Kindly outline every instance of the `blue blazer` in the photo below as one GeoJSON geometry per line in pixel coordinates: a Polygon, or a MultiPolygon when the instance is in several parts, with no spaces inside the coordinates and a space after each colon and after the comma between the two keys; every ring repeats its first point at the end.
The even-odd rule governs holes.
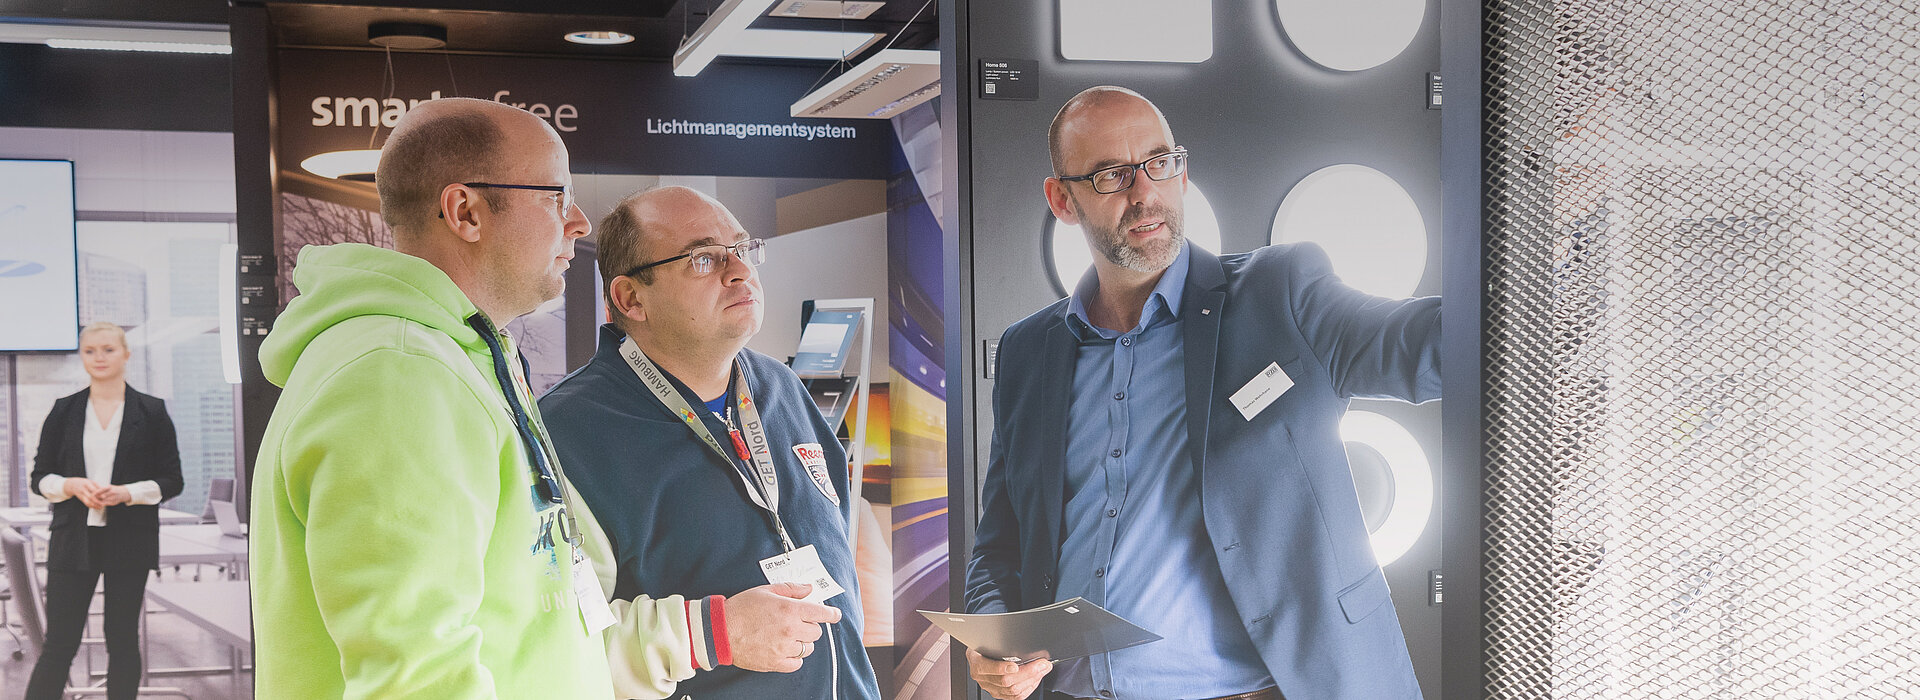
{"type": "MultiPolygon", "coordinates": [[[[1340,284],[1325,253],[1312,244],[1295,244],[1218,257],[1192,246],[1182,308],[1189,451],[1199,477],[1203,516],[1231,601],[1281,693],[1308,700],[1379,700],[1422,697],[1384,578],[1372,552],[1338,427],[1352,397],[1425,401],[1439,397],[1440,298],[1389,300],[1364,294],[1340,284]],[[1249,422],[1227,399],[1274,362],[1295,384],[1249,422]]],[[[1063,540],[1065,438],[1076,354],[1064,299],[1011,326],[1001,339],[993,398],[995,424],[982,497],[982,516],[967,573],[966,608],[974,613],[1023,610],[1055,602],[1059,548],[1063,540]]]]}

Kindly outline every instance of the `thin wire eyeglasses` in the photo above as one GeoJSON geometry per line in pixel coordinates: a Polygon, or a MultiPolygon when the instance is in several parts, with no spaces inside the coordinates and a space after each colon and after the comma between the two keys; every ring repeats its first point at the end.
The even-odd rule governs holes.
{"type": "MultiPolygon", "coordinates": [[[[560,205],[560,213],[564,217],[577,205],[571,185],[544,185],[510,184],[479,182],[465,182],[460,184],[467,187],[481,189],[512,189],[551,192],[561,194],[560,205]]],[[[444,219],[444,211],[437,215],[444,219]]]]}
{"type": "Polygon", "coordinates": [[[694,248],[685,253],[636,266],[622,274],[630,278],[642,271],[684,259],[689,260],[689,267],[695,278],[707,275],[721,268],[726,255],[730,254],[750,267],[759,267],[766,259],[765,240],[757,238],[750,238],[733,245],[712,244],[694,248]]]}

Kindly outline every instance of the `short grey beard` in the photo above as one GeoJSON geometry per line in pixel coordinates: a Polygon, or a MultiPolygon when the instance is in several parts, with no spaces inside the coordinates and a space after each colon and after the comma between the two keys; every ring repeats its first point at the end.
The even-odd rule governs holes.
{"type": "Polygon", "coordinates": [[[1090,238],[1097,252],[1114,265],[1134,271],[1151,273],[1163,270],[1171,264],[1184,244],[1183,222],[1174,216],[1167,216],[1165,224],[1170,231],[1163,248],[1161,243],[1148,243],[1153,248],[1144,250],[1123,244],[1125,237],[1124,230],[1097,233],[1090,238]]]}

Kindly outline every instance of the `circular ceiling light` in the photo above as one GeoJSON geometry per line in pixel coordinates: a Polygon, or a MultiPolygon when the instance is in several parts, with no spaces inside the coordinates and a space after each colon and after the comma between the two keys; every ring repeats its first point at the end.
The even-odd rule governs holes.
{"type": "Polygon", "coordinates": [[[1335,271],[1344,283],[1368,294],[1398,299],[1412,295],[1419,285],[1427,265],[1428,235],[1421,213],[1410,196],[1394,179],[1375,169],[1343,163],[1314,171],[1288,192],[1275,215],[1270,236],[1270,243],[1311,242],[1319,245],[1330,255],[1335,271]]]}
{"type": "Polygon", "coordinates": [[[322,177],[354,181],[373,182],[379,159],[380,151],[375,149],[336,151],[318,154],[302,161],[301,167],[309,172],[322,177]]]}
{"type": "Polygon", "coordinates": [[[432,24],[408,22],[376,22],[368,26],[368,41],[374,45],[389,49],[420,50],[444,48],[447,44],[447,32],[445,27],[432,24]]]}
{"type": "Polygon", "coordinates": [[[635,40],[635,36],[617,31],[580,31],[566,34],[564,38],[569,42],[586,45],[616,45],[629,43],[635,40]]]}
{"type": "Polygon", "coordinates": [[[1309,60],[1328,68],[1341,71],[1360,71],[1381,65],[1402,53],[1411,42],[1423,22],[1426,6],[1425,0],[1341,0],[1337,2],[1322,0],[1275,0],[1280,22],[1289,39],[1309,60]]]}
{"type": "MultiPolygon", "coordinates": [[[[1049,214],[1047,221],[1050,250],[1050,271],[1058,289],[1063,295],[1069,294],[1093,263],[1093,257],[1080,226],[1064,224],[1049,214]]],[[[1212,207],[1198,185],[1189,179],[1184,201],[1185,236],[1197,246],[1211,252],[1218,253],[1222,245],[1218,220],[1212,207]]]]}
{"type": "Polygon", "coordinates": [[[1417,441],[1403,426],[1382,414],[1354,410],[1345,414],[1340,423],[1340,434],[1350,451],[1359,446],[1384,461],[1391,478],[1389,484],[1377,485],[1369,478],[1370,493],[1361,494],[1362,503],[1385,504],[1385,518],[1368,515],[1371,543],[1379,565],[1384,566],[1396,560],[1410,550],[1424,530],[1432,511],[1433,501],[1433,478],[1429,461],[1417,441]]]}

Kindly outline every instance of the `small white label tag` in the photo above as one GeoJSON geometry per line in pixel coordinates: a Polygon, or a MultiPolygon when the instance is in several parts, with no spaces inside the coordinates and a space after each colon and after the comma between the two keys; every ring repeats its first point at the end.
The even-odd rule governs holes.
{"type": "Polygon", "coordinates": [[[595,634],[613,625],[617,622],[590,563],[584,557],[576,553],[574,564],[572,568],[574,593],[589,634],[595,634]]]}
{"type": "Polygon", "coordinates": [[[763,559],[759,563],[769,583],[800,583],[812,585],[812,589],[804,601],[820,603],[846,590],[836,583],[819,558],[814,545],[807,545],[791,552],[763,559]]]}
{"type": "Polygon", "coordinates": [[[1280,367],[1277,363],[1270,363],[1267,367],[1230,397],[1230,401],[1242,414],[1245,419],[1250,421],[1294,385],[1293,381],[1280,367]]]}

